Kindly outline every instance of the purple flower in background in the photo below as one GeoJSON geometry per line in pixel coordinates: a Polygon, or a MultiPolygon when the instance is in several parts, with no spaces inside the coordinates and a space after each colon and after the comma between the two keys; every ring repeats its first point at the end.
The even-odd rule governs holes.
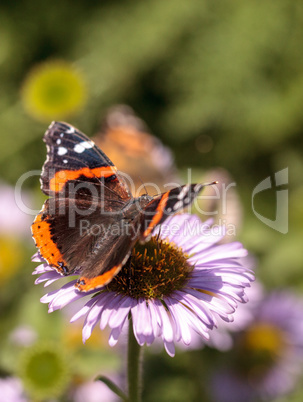
{"type": "Polygon", "coordinates": [[[2,377],[4,378],[0,378],[0,402],[27,402],[28,399],[25,397],[24,392],[23,386],[20,379],[15,377],[2,377]]]}
{"type": "Polygon", "coordinates": [[[17,346],[25,346],[27,347],[33,344],[37,340],[38,336],[38,335],[34,329],[30,326],[26,325],[20,325],[17,327],[10,333],[9,338],[12,343],[17,346]]]}
{"type": "Polygon", "coordinates": [[[22,206],[26,205],[29,207],[31,203],[30,198],[28,194],[22,193],[22,200],[19,200],[22,205],[18,205],[15,198],[15,192],[14,187],[7,185],[0,181],[0,235],[10,236],[14,237],[17,236],[28,237],[30,240],[30,230],[29,228],[32,222],[32,217],[22,210],[22,206]]]}
{"type": "MultiPolygon", "coordinates": [[[[175,355],[175,342],[183,342],[186,346],[191,344],[193,330],[205,339],[209,339],[209,331],[217,326],[218,319],[231,322],[238,303],[245,303],[247,299],[244,290],[254,278],[253,273],[241,264],[241,260],[247,253],[241,243],[235,242],[227,244],[215,245],[224,235],[224,228],[212,229],[210,220],[202,224],[198,217],[187,214],[172,216],[161,227],[156,230],[151,240],[143,245],[137,244],[133,249],[130,267],[123,267],[119,274],[102,291],[93,291],[88,294],[79,292],[74,286],[77,280],[72,280],[61,287],[46,294],[40,301],[49,304],[49,313],[80,299],[86,304],[72,317],[71,322],[85,316],[83,335],[84,342],[89,338],[95,325],[99,323],[102,330],[107,326],[111,329],[109,340],[111,346],[116,344],[129,316],[131,316],[134,333],[139,345],[150,345],[160,337],[169,356],[175,355]]],[[[41,274],[36,283],[45,282],[46,287],[63,277],[45,263],[37,267],[33,274],[41,274]]],[[[40,257],[36,254],[34,260],[41,261],[40,257]]]]}
{"type": "Polygon", "coordinates": [[[113,402],[117,401],[117,397],[103,382],[99,381],[95,381],[91,380],[83,383],[77,386],[73,389],[72,396],[72,402],[102,402],[106,401],[109,402],[113,402]]]}
{"type": "Polygon", "coordinates": [[[284,395],[291,391],[294,387],[302,370],[303,362],[303,300],[288,292],[276,292],[272,293],[260,301],[254,312],[254,320],[239,334],[235,338],[235,347],[227,368],[221,368],[213,378],[213,392],[217,402],[231,402],[254,401],[262,398],[268,400],[284,395]]]}

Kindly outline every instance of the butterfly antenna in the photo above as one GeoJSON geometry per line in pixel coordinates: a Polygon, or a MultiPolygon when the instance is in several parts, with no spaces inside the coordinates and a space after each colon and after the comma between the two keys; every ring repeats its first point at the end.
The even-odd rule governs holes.
{"type": "Polygon", "coordinates": [[[145,184],[142,179],[141,176],[138,176],[141,182],[144,187],[145,191],[145,194],[148,195],[148,192],[146,188],[145,184]]]}

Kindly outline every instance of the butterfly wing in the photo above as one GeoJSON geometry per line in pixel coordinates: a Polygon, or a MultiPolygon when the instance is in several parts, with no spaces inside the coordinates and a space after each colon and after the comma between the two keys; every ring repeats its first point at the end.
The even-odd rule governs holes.
{"type": "Polygon", "coordinates": [[[47,159],[43,167],[41,178],[41,185],[44,193],[51,196],[45,203],[42,210],[37,216],[32,226],[32,234],[41,256],[53,267],[59,272],[66,275],[82,269],[94,249],[99,236],[104,236],[104,232],[111,223],[121,218],[119,214],[121,210],[131,198],[128,188],[120,178],[114,165],[101,150],[82,133],[73,127],[65,123],[54,122],[47,131],[44,137],[47,147],[47,159]],[[95,232],[91,232],[93,225],[97,225],[95,232]]]}
{"type": "Polygon", "coordinates": [[[70,196],[71,187],[78,187],[88,188],[88,184],[92,184],[91,188],[93,193],[97,188],[100,192],[101,187],[107,197],[118,198],[125,200],[130,199],[131,195],[128,188],[119,174],[118,175],[117,169],[110,159],[84,134],[69,124],[60,122],[53,122],[43,137],[47,147],[47,159],[43,167],[41,177],[41,189],[46,195],[53,196],[59,193],[61,197],[70,196]]]}
{"type": "Polygon", "coordinates": [[[130,224],[123,220],[117,221],[110,225],[104,235],[99,238],[86,264],[82,267],[81,274],[76,286],[81,292],[87,292],[104,286],[109,283],[112,279],[120,270],[128,260],[131,254],[132,248],[137,240],[137,235],[134,227],[139,224],[139,218],[136,223],[130,224]],[[133,230],[133,234],[129,233],[133,230]]]}
{"type": "Polygon", "coordinates": [[[191,184],[177,187],[155,198],[145,207],[141,217],[141,231],[140,240],[143,242],[148,241],[152,234],[154,228],[162,223],[170,216],[178,212],[191,204],[205,185],[201,184],[191,184]]]}

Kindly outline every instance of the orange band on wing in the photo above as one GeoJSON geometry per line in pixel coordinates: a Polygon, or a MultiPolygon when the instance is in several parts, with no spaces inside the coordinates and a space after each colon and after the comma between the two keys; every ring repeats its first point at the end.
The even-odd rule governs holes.
{"type": "Polygon", "coordinates": [[[66,183],[71,180],[75,180],[81,176],[84,176],[88,178],[95,178],[93,177],[102,178],[102,177],[106,178],[116,174],[117,170],[116,166],[104,166],[100,167],[91,169],[87,167],[77,170],[62,170],[58,171],[50,181],[49,186],[51,191],[60,192],[63,188],[66,183]]]}
{"type": "Polygon", "coordinates": [[[160,221],[163,215],[163,211],[167,203],[167,202],[169,195],[169,191],[162,196],[162,197],[159,203],[157,209],[156,207],[156,212],[149,225],[145,231],[144,230],[143,236],[146,237],[150,234],[155,227],[160,221]]]}
{"type": "Polygon", "coordinates": [[[85,277],[80,277],[78,281],[75,285],[75,286],[79,291],[86,292],[102,287],[109,283],[114,276],[119,272],[123,264],[119,264],[103,274],[90,279],[89,279],[85,277]]]}
{"type": "Polygon", "coordinates": [[[63,273],[64,271],[63,266],[66,266],[66,263],[61,253],[53,241],[51,237],[51,231],[50,224],[44,220],[42,220],[42,212],[36,216],[34,223],[32,225],[32,234],[36,244],[37,248],[39,248],[40,255],[48,262],[48,264],[56,268],[59,272],[63,273]]]}

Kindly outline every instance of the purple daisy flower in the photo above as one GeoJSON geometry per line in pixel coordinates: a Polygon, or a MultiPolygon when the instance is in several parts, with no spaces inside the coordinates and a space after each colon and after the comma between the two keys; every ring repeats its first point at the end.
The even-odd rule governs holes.
{"type": "MultiPolygon", "coordinates": [[[[61,288],[52,291],[42,297],[41,302],[49,304],[50,313],[80,299],[86,304],[71,318],[72,322],[84,316],[83,342],[89,338],[95,325],[99,323],[101,330],[108,326],[111,330],[109,341],[111,347],[116,344],[131,315],[134,334],[139,345],[150,345],[158,338],[162,339],[167,353],[172,357],[175,352],[175,343],[180,342],[189,345],[192,339],[192,331],[209,340],[209,331],[217,326],[218,317],[226,322],[231,321],[238,304],[248,302],[244,290],[254,278],[253,273],[241,264],[241,259],[248,253],[239,242],[216,245],[224,235],[224,227],[212,231],[211,220],[203,223],[195,215],[184,214],[173,216],[166,220],[164,225],[154,231],[152,239],[144,245],[138,244],[133,248],[131,266],[123,267],[119,274],[103,289],[86,293],[79,292],[74,286],[76,279],[64,284],[61,288]]],[[[46,287],[63,277],[45,263],[35,269],[34,274],[40,275],[36,283],[45,282],[46,287]]],[[[37,253],[33,260],[42,261],[37,253]]]]}
{"type": "Polygon", "coordinates": [[[275,291],[260,301],[254,312],[254,318],[244,330],[236,336],[233,354],[229,360],[228,368],[220,369],[213,379],[213,390],[216,401],[221,402],[233,402],[263,400],[270,400],[286,394],[292,390],[302,372],[303,360],[303,300],[286,291],[275,291]]]}

